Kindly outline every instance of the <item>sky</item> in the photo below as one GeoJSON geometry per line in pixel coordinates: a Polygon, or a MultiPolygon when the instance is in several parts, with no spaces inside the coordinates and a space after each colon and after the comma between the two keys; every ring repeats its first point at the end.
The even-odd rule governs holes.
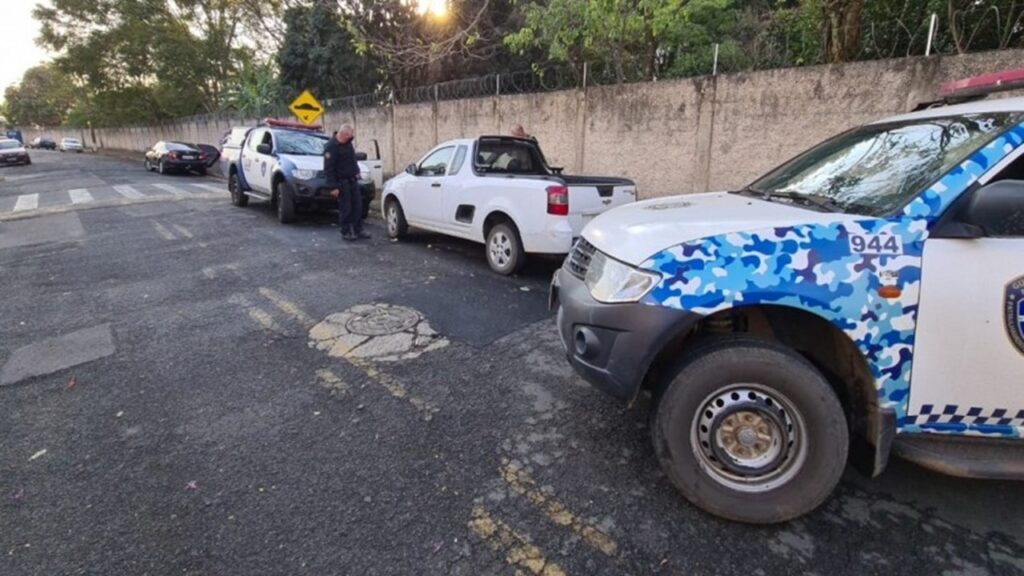
{"type": "Polygon", "coordinates": [[[39,0],[0,0],[0,37],[3,47],[0,59],[0,99],[5,88],[10,84],[18,82],[27,69],[48,59],[50,55],[44,50],[35,45],[35,39],[39,31],[39,26],[30,13],[39,0]]]}

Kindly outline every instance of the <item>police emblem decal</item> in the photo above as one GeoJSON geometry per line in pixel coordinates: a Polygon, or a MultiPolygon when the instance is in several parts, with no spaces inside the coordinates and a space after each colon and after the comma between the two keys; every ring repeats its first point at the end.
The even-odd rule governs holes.
{"type": "Polygon", "coordinates": [[[1024,354],[1024,275],[1007,284],[1005,291],[1004,306],[1004,320],[1008,335],[1010,339],[1019,352],[1024,354]]]}
{"type": "Polygon", "coordinates": [[[267,168],[267,163],[264,161],[261,165],[261,175],[264,176],[265,176],[267,168]]]}

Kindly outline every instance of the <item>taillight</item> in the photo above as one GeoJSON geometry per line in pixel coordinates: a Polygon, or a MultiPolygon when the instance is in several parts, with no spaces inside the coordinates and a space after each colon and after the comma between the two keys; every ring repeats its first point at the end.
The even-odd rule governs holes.
{"type": "Polygon", "coordinates": [[[569,196],[567,186],[561,185],[555,186],[550,186],[546,188],[547,196],[547,213],[554,215],[569,215],[569,196]]]}
{"type": "Polygon", "coordinates": [[[175,151],[171,151],[166,155],[171,159],[177,159],[177,154],[175,151]]]}

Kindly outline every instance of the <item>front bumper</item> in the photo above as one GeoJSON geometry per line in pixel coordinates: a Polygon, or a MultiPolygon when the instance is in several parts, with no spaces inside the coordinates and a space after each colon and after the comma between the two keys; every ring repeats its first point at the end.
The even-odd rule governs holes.
{"type": "MultiPolygon", "coordinates": [[[[326,187],[326,183],[323,179],[305,180],[296,180],[294,187],[296,191],[296,199],[304,203],[322,205],[334,205],[338,201],[330,195],[332,188],[326,187]]],[[[364,206],[368,206],[375,196],[375,186],[373,181],[360,181],[359,186],[364,206]]]]}
{"type": "Polygon", "coordinates": [[[29,162],[29,154],[7,154],[5,155],[0,155],[0,164],[20,164],[29,162]]]}
{"type": "Polygon", "coordinates": [[[558,307],[557,322],[560,337],[568,360],[578,374],[598,389],[626,401],[633,401],[642,389],[645,378],[654,360],[666,345],[676,337],[690,331],[702,316],[698,314],[665,307],[637,303],[619,304],[605,304],[594,300],[583,281],[562,268],[555,273],[551,286],[550,305],[558,307]]]}

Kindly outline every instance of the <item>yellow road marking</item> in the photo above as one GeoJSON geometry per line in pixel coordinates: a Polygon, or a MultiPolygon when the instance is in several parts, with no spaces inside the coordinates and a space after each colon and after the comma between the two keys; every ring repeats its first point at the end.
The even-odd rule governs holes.
{"type": "Polygon", "coordinates": [[[349,389],[349,385],[343,381],[332,371],[328,369],[317,369],[316,375],[320,385],[329,390],[341,394],[346,393],[349,389]]]}
{"type": "Polygon", "coordinates": [[[592,547],[610,557],[615,557],[618,552],[618,545],[612,538],[594,526],[586,522],[568,510],[564,505],[542,491],[537,487],[536,483],[518,463],[503,458],[499,471],[502,478],[516,494],[524,497],[540,509],[553,522],[558,525],[568,527],[592,547]]]}
{"type": "Polygon", "coordinates": [[[518,574],[521,570],[526,573],[543,576],[565,576],[565,571],[556,564],[547,560],[539,549],[528,542],[525,537],[517,533],[506,524],[499,520],[492,518],[482,506],[474,506],[472,513],[472,517],[468,524],[471,531],[484,541],[494,550],[499,553],[504,553],[506,562],[517,569],[518,574]]]}
{"type": "Polygon", "coordinates": [[[363,371],[367,377],[379,384],[394,397],[408,401],[420,412],[424,420],[428,421],[432,419],[434,414],[439,412],[439,408],[427,401],[411,395],[405,387],[395,378],[389,374],[381,371],[372,364],[364,359],[346,356],[342,356],[346,361],[363,371]]]}
{"type": "Polygon", "coordinates": [[[257,307],[250,307],[246,309],[248,315],[265,329],[279,333],[284,333],[284,331],[267,312],[257,307]]]}
{"type": "Polygon", "coordinates": [[[190,239],[195,236],[186,228],[177,224],[171,224],[171,226],[181,234],[186,237],[190,239]]]}
{"type": "Polygon", "coordinates": [[[307,329],[311,326],[315,324],[314,320],[293,302],[285,298],[277,292],[269,288],[262,287],[258,290],[261,295],[269,300],[279,309],[304,325],[307,329]]]}
{"type": "Polygon", "coordinates": [[[166,228],[158,222],[152,221],[153,226],[159,235],[165,239],[171,241],[176,239],[172,232],[171,232],[166,228]]]}

